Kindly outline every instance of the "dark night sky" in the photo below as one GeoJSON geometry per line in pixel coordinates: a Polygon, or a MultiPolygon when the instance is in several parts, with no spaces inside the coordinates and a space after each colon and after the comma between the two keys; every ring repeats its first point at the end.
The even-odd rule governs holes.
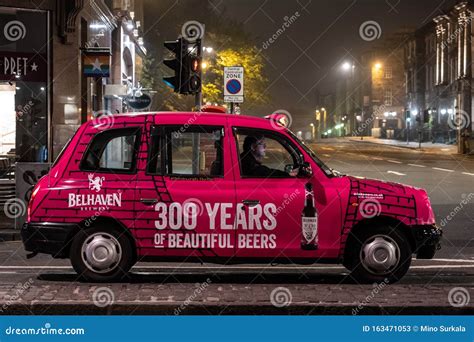
{"type": "MultiPolygon", "coordinates": [[[[297,10],[300,15],[296,20],[276,41],[263,51],[268,63],[268,73],[270,84],[268,91],[272,99],[271,104],[259,110],[272,111],[276,109],[309,110],[314,106],[315,90],[323,93],[331,91],[339,69],[336,68],[344,58],[370,48],[370,44],[374,44],[378,41],[365,42],[359,35],[359,28],[362,23],[371,20],[375,21],[380,25],[382,33],[381,38],[400,28],[417,28],[425,24],[443,9],[452,4],[454,0],[301,0],[294,1],[280,0],[202,0],[204,7],[206,3],[220,15],[245,24],[244,28],[255,37],[258,48],[281,27],[285,21],[284,17],[293,15],[297,10]]],[[[160,0],[161,12],[169,10],[160,20],[160,24],[167,22],[171,23],[174,17],[186,7],[187,0],[174,1],[160,0]]],[[[145,18],[146,25],[150,25],[150,18],[145,18]]],[[[173,35],[162,38],[174,39],[173,35]]]]}

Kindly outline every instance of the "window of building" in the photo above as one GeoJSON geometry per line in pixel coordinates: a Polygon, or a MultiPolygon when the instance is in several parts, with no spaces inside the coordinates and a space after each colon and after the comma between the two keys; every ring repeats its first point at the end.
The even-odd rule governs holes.
{"type": "Polygon", "coordinates": [[[48,89],[47,85],[50,77],[48,73],[49,49],[49,31],[48,27],[49,15],[46,11],[24,9],[9,7],[0,7],[1,46],[0,59],[2,65],[0,72],[0,102],[2,106],[2,118],[0,122],[0,154],[5,162],[12,165],[16,162],[47,162],[50,156],[48,122],[50,115],[48,89]],[[12,34],[16,39],[9,39],[8,34],[12,34]],[[7,33],[7,26],[12,29],[7,33]]]}
{"type": "Polygon", "coordinates": [[[392,67],[385,67],[384,70],[384,77],[387,79],[391,79],[393,75],[392,72],[392,67]]]}
{"type": "Polygon", "coordinates": [[[81,170],[85,171],[104,172],[132,172],[135,170],[136,156],[138,149],[139,134],[140,130],[136,128],[113,129],[96,134],[96,135],[90,143],[81,163],[81,170]]]}
{"type": "Polygon", "coordinates": [[[384,104],[388,106],[391,106],[393,102],[393,93],[391,88],[386,88],[384,91],[384,104]]]}

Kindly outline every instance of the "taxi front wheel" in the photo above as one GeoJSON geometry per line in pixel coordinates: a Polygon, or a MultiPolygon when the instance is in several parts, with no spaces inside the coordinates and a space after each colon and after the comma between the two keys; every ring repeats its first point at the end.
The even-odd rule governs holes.
{"type": "Polygon", "coordinates": [[[412,254],[410,245],[403,233],[393,227],[387,226],[380,226],[376,227],[365,227],[357,231],[349,238],[345,257],[344,258],[344,265],[351,271],[351,275],[355,281],[362,283],[372,283],[377,282],[394,283],[401,279],[406,273],[410,267],[412,254]]]}
{"type": "Polygon", "coordinates": [[[71,264],[80,277],[87,281],[100,282],[104,282],[115,281],[123,279],[133,265],[133,253],[132,246],[127,236],[124,234],[112,229],[105,229],[101,227],[95,227],[78,232],[75,237],[71,246],[70,256],[71,264]]]}

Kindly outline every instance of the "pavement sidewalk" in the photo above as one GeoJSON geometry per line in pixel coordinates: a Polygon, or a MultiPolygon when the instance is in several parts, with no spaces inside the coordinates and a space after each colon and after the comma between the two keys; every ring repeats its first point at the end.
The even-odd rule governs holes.
{"type": "MultiPolygon", "coordinates": [[[[392,139],[383,139],[366,136],[362,138],[362,141],[360,137],[348,137],[343,139],[353,142],[366,143],[382,145],[395,147],[404,148],[415,150],[419,150],[419,142],[412,142],[400,141],[392,139]]],[[[421,151],[439,153],[449,154],[453,154],[457,153],[457,146],[438,143],[424,142],[421,145],[421,151]]]]}
{"type": "Polygon", "coordinates": [[[227,314],[326,314],[367,315],[434,314],[455,315],[474,314],[474,302],[469,301],[469,294],[474,292],[470,271],[451,270],[460,281],[443,283],[426,281],[433,271],[414,271],[404,283],[389,285],[384,283],[369,285],[352,284],[341,269],[328,271],[302,274],[298,272],[280,272],[276,274],[260,274],[241,272],[230,274],[176,272],[135,273],[127,283],[99,284],[76,282],[76,275],[68,272],[44,272],[36,276],[24,274],[22,282],[0,284],[0,314],[41,314],[45,315],[64,314],[156,314],[176,315],[211,314],[216,315],[227,314]],[[458,297],[467,296],[463,305],[452,301],[458,297]],[[455,298],[453,290],[459,292],[455,298]]]}

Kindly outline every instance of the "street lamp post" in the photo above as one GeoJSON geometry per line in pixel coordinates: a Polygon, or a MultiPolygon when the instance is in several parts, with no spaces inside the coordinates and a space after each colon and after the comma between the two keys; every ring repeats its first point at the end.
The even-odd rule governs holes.
{"type": "Polygon", "coordinates": [[[317,141],[319,142],[321,138],[321,114],[319,110],[316,110],[315,113],[315,115],[318,127],[317,128],[317,141]]]}

